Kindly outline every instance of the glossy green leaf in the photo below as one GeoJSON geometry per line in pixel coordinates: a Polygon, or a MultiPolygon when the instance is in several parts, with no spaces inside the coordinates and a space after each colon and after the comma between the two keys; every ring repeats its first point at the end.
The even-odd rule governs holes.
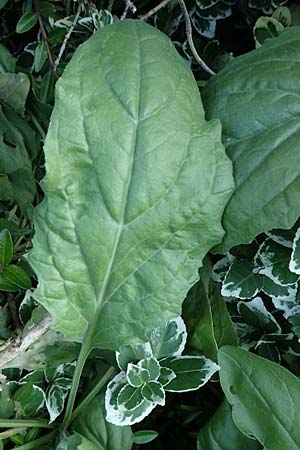
{"type": "Polygon", "coordinates": [[[202,275],[202,270],[200,273],[200,279],[189,293],[183,305],[183,313],[188,327],[189,335],[188,346],[191,347],[212,360],[217,360],[217,343],[214,334],[212,313],[207,290],[202,275]]]}
{"type": "Polygon", "coordinates": [[[0,233],[0,265],[5,265],[9,264],[13,256],[13,244],[10,232],[6,229],[3,229],[0,233]]]}
{"type": "Polygon", "coordinates": [[[255,266],[252,261],[240,260],[236,260],[231,266],[224,279],[222,286],[221,294],[226,297],[234,297],[244,299],[252,298],[261,290],[263,282],[263,278],[258,274],[254,272],[255,266]]]}
{"type": "MultiPolygon", "coordinates": [[[[32,203],[35,193],[35,183],[32,171],[32,166],[25,144],[24,137],[17,127],[8,119],[4,113],[4,108],[0,106],[0,133],[1,137],[0,144],[0,172],[7,177],[6,180],[7,185],[10,189],[11,201],[16,200],[23,209],[25,209],[32,203]]],[[[10,200],[2,197],[2,187],[0,182],[1,189],[0,200],[10,200]]]]}
{"type": "Polygon", "coordinates": [[[218,348],[219,348],[225,345],[238,345],[238,338],[234,329],[233,324],[227,309],[225,301],[220,292],[219,288],[216,284],[212,284],[211,288],[210,299],[210,303],[213,321],[213,325],[214,335],[218,348]]]}
{"type": "Polygon", "coordinates": [[[90,332],[88,348],[99,347],[117,350],[121,344],[145,339],[144,332],[179,314],[182,302],[188,290],[198,277],[198,269],[209,248],[221,239],[220,217],[232,187],[231,168],[219,142],[219,124],[205,122],[197,86],[189,69],[177,54],[169,40],[157,30],[139,21],[128,20],[105,27],[79,48],[57,84],[56,101],[45,148],[47,174],[44,183],[46,198],[36,211],[35,220],[36,233],[30,260],[40,280],[34,297],[53,315],[54,328],[62,332],[69,340],[84,341],[88,327],[90,332]]]}
{"type": "Polygon", "coordinates": [[[232,406],[233,419],[237,427],[246,435],[253,436],[264,446],[265,450],[282,450],[283,448],[291,450],[298,450],[300,446],[300,429],[298,425],[300,418],[300,380],[287,370],[274,363],[253,354],[240,348],[225,346],[219,352],[220,375],[221,385],[228,401],[232,406]]]}
{"type": "Polygon", "coordinates": [[[201,428],[198,435],[197,444],[197,450],[260,450],[262,447],[256,440],[248,438],[239,431],[232,419],[231,408],[225,398],[215,413],[203,428],[201,428]]]}
{"type": "Polygon", "coordinates": [[[37,21],[37,14],[34,12],[27,12],[23,14],[19,20],[16,27],[16,32],[19,33],[24,33],[28,31],[36,25],[37,21]]]}
{"type": "Polygon", "coordinates": [[[223,221],[226,233],[222,245],[217,247],[216,251],[225,251],[238,244],[250,242],[259,234],[274,228],[291,228],[300,214],[299,198],[300,184],[300,148],[298,136],[299,124],[299,90],[298,75],[300,63],[300,32],[298,26],[283,31],[278,38],[267,40],[262,47],[245,55],[235,58],[220,72],[209,80],[203,91],[203,99],[208,119],[219,117],[222,123],[223,129],[223,139],[227,152],[233,163],[236,189],[226,208],[223,221]],[[284,168],[281,161],[286,161],[284,168]]]}
{"type": "Polygon", "coordinates": [[[34,67],[36,72],[39,72],[42,68],[47,58],[47,49],[45,44],[44,41],[40,41],[37,46],[34,55],[34,67]]]}
{"type": "MultiPolygon", "coordinates": [[[[105,420],[104,398],[104,394],[102,393],[95,398],[82,412],[75,421],[72,429],[79,433],[91,442],[92,442],[96,450],[131,450],[133,441],[133,438],[131,430],[129,426],[120,427],[113,425],[105,420]]],[[[85,450],[84,446],[81,450],[85,450]]]]}
{"type": "Polygon", "coordinates": [[[178,357],[172,357],[164,359],[160,362],[162,366],[170,369],[177,375],[165,388],[166,391],[173,392],[185,392],[198,389],[199,388],[209,381],[213,374],[219,370],[219,366],[212,361],[202,356],[182,356],[178,357]]]}
{"type": "Polygon", "coordinates": [[[151,402],[155,402],[159,405],[164,406],[165,404],[165,393],[162,385],[157,381],[150,381],[150,382],[144,385],[141,391],[143,398],[151,402]]]}
{"type": "MultiPolygon", "coordinates": [[[[14,58],[6,47],[2,44],[0,44],[0,73],[13,73],[15,72],[16,62],[15,58],[14,58]]],[[[0,10],[1,8],[1,0],[0,2],[0,10]]]]}
{"type": "Polygon", "coordinates": [[[134,443],[139,445],[146,444],[153,441],[153,440],[157,438],[158,434],[156,431],[148,430],[139,430],[141,431],[136,431],[133,436],[133,441],[134,443]]]}
{"type": "Polygon", "coordinates": [[[31,287],[31,282],[30,278],[26,272],[19,266],[14,265],[10,265],[6,267],[5,267],[3,271],[3,275],[6,281],[17,286],[18,287],[24,289],[30,289],[31,287]]]}
{"type": "Polygon", "coordinates": [[[11,283],[4,277],[2,273],[0,273],[0,291],[12,292],[16,292],[20,289],[19,288],[16,284],[12,283],[11,283]]]}
{"type": "Polygon", "coordinates": [[[13,108],[17,113],[23,114],[27,97],[29,92],[30,87],[30,83],[29,79],[26,74],[22,73],[15,74],[9,73],[0,73],[0,100],[1,100],[13,108]]]}
{"type": "Polygon", "coordinates": [[[21,418],[29,417],[33,417],[37,416],[44,404],[45,400],[45,394],[41,388],[29,382],[20,386],[13,395],[14,402],[17,416],[21,418]]]}

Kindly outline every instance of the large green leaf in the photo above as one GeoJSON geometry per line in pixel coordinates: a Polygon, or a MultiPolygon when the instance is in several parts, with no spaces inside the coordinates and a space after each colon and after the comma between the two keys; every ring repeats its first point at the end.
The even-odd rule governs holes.
{"type": "Polygon", "coordinates": [[[236,425],[244,434],[253,436],[264,445],[265,450],[280,450],[284,449],[299,450],[300,446],[300,380],[285,369],[274,363],[255,355],[240,348],[225,346],[219,352],[220,376],[221,384],[227,399],[233,408],[233,419],[236,425]]]}
{"type": "Polygon", "coordinates": [[[177,315],[187,291],[197,279],[202,258],[213,245],[220,241],[223,233],[219,220],[232,189],[231,166],[219,141],[220,125],[216,122],[206,123],[197,86],[189,69],[163,34],[142,22],[128,20],[106,27],[80,46],[57,85],[55,106],[45,146],[47,176],[44,181],[45,199],[37,209],[35,217],[36,234],[30,260],[39,278],[35,297],[53,316],[54,328],[64,333],[68,339],[85,343],[85,348],[95,346],[117,350],[120,345],[144,338],[144,330],[158,326],[161,322],[177,315]]]}
{"type": "Polygon", "coordinates": [[[94,448],[98,450],[130,450],[132,446],[133,440],[131,429],[129,426],[119,427],[110,423],[105,420],[104,397],[103,393],[95,398],[82,412],[75,421],[73,425],[74,430],[89,441],[92,446],[91,447],[79,446],[79,449],[86,450],[94,448]]]}
{"type": "Polygon", "coordinates": [[[262,448],[259,443],[255,440],[248,438],[239,431],[234,424],[231,413],[231,408],[227,401],[223,399],[223,402],[206,425],[200,429],[197,442],[197,450],[258,450],[262,448]]]}
{"type": "Polygon", "coordinates": [[[251,242],[257,234],[275,228],[290,228],[294,223],[300,214],[299,194],[300,190],[299,98],[300,92],[298,77],[300,62],[300,30],[298,26],[283,31],[278,38],[267,40],[261,48],[242,56],[236,58],[223,70],[209,81],[203,91],[203,99],[208,119],[220,117],[223,127],[223,139],[227,152],[233,163],[236,189],[225,211],[223,224],[226,232],[222,245],[215,250],[224,251],[240,243],[251,242]]]}

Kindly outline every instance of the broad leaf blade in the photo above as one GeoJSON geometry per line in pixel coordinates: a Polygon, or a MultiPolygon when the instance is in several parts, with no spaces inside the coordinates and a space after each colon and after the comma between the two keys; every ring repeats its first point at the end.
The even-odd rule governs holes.
{"type": "Polygon", "coordinates": [[[223,126],[223,141],[234,166],[236,189],[225,211],[223,224],[226,232],[223,243],[215,251],[225,251],[238,244],[250,242],[260,233],[276,228],[289,228],[294,224],[300,213],[299,199],[300,181],[300,149],[298,136],[299,130],[299,94],[298,71],[300,63],[300,32],[298,26],[283,31],[278,38],[267,40],[261,48],[236,58],[225,67],[216,77],[212,77],[203,90],[203,99],[208,119],[219,117],[223,126]],[[283,168],[282,161],[287,161],[283,168]]]}
{"type": "Polygon", "coordinates": [[[197,86],[190,71],[177,54],[167,38],[155,29],[139,21],[125,21],[103,28],[78,49],[57,85],[56,102],[45,147],[47,175],[44,184],[46,198],[38,208],[35,217],[36,235],[30,260],[39,278],[39,285],[34,297],[53,315],[54,328],[64,333],[68,339],[82,342],[88,327],[94,331],[91,345],[116,350],[122,344],[144,338],[144,330],[153,328],[163,321],[178,315],[183,300],[190,286],[196,281],[201,260],[211,246],[220,241],[222,234],[220,218],[232,186],[230,165],[219,142],[219,124],[205,122],[197,86]]]}
{"type": "Polygon", "coordinates": [[[9,264],[13,256],[13,244],[10,232],[6,229],[3,229],[0,233],[0,265],[5,265],[9,264]]]}
{"type": "Polygon", "coordinates": [[[73,429],[92,442],[97,450],[131,450],[132,446],[133,438],[131,430],[128,426],[119,427],[110,423],[105,420],[104,395],[100,394],[86,407],[74,422],[73,429]]]}
{"type": "Polygon", "coordinates": [[[258,450],[262,448],[260,444],[255,440],[248,438],[239,431],[234,424],[231,413],[231,408],[227,401],[223,399],[223,402],[205,426],[200,429],[197,442],[197,450],[258,450]]]}
{"type": "Polygon", "coordinates": [[[226,346],[219,351],[220,377],[222,387],[229,402],[233,408],[233,419],[237,427],[245,434],[253,436],[264,445],[265,450],[281,450],[285,448],[292,450],[298,450],[300,446],[300,429],[298,425],[300,420],[300,381],[286,369],[265,359],[239,348],[226,346]]]}

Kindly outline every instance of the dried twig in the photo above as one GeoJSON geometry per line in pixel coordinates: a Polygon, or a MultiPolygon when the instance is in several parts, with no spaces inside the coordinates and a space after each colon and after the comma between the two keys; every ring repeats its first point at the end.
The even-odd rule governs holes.
{"type": "Polygon", "coordinates": [[[82,1],[80,1],[78,6],[77,11],[72,24],[68,32],[65,36],[64,40],[60,49],[58,56],[55,61],[55,71],[59,64],[67,45],[68,41],[70,38],[78,21],[80,14],[82,6],[82,1]]]}
{"type": "Polygon", "coordinates": [[[125,0],[125,5],[126,5],[123,13],[120,19],[120,20],[124,20],[125,19],[127,15],[129,10],[131,10],[133,14],[137,11],[137,9],[133,2],[130,0],[125,0]]]}
{"type": "Polygon", "coordinates": [[[196,49],[193,41],[192,32],[192,27],[188,11],[185,4],[184,0],[179,0],[179,3],[183,13],[185,21],[187,39],[192,53],[196,61],[202,68],[204,70],[210,74],[211,75],[215,75],[216,73],[211,69],[209,67],[202,59],[199,55],[196,49]]]}
{"type": "Polygon", "coordinates": [[[40,9],[39,1],[38,0],[34,0],[35,9],[37,16],[41,33],[42,34],[42,38],[47,50],[47,54],[50,66],[52,71],[57,78],[57,76],[54,69],[56,69],[52,54],[49,45],[48,39],[43,20],[40,9]]]}
{"type": "Polygon", "coordinates": [[[146,20],[161,9],[165,7],[171,0],[162,0],[157,6],[153,8],[145,14],[139,19],[143,20],[146,20]]]}

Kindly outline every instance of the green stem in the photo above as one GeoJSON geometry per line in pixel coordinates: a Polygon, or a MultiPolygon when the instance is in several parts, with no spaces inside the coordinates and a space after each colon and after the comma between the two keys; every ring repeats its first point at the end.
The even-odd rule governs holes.
{"type": "Polygon", "coordinates": [[[40,134],[43,140],[45,142],[46,134],[42,127],[33,113],[31,111],[30,116],[30,117],[37,130],[40,134]]]}
{"type": "Polygon", "coordinates": [[[113,376],[116,372],[116,370],[114,367],[110,367],[97,384],[83,400],[74,411],[71,417],[70,422],[71,423],[80,413],[94,398],[102,389],[105,385],[113,376]]]}
{"type": "Polygon", "coordinates": [[[25,420],[12,420],[8,419],[6,420],[4,419],[0,420],[0,428],[14,428],[21,427],[42,428],[53,428],[54,426],[50,424],[45,420],[41,420],[35,419],[30,420],[23,419],[25,420]]]}
{"type": "Polygon", "coordinates": [[[56,433],[56,431],[54,431],[44,436],[33,441],[29,442],[25,444],[14,448],[14,450],[25,450],[38,449],[40,445],[41,445],[50,441],[53,439],[56,433]]]}
{"type": "Polygon", "coordinates": [[[77,393],[82,372],[86,361],[88,357],[92,347],[91,343],[94,331],[96,324],[94,326],[90,326],[84,338],[77,362],[72,381],[72,383],[69,395],[64,418],[62,425],[62,430],[65,431],[70,423],[73,410],[77,393]]]}

